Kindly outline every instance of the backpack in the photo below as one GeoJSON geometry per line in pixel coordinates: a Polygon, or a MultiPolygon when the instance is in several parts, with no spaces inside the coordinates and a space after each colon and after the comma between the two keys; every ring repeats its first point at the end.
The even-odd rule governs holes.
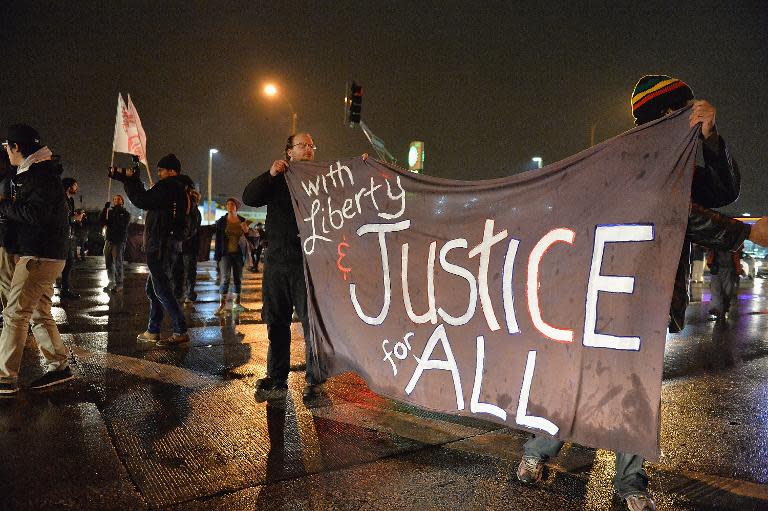
{"type": "Polygon", "coordinates": [[[189,184],[179,184],[183,188],[180,197],[180,204],[175,202],[173,209],[173,228],[170,236],[175,240],[183,242],[191,239],[197,235],[202,222],[202,217],[193,197],[195,190],[193,186],[189,184]]]}

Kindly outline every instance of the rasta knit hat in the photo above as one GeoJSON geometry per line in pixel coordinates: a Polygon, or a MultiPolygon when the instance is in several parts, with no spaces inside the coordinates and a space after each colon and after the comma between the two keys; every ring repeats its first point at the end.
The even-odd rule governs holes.
{"type": "Polygon", "coordinates": [[[181,174],[181,163],[175,155],[176,154],[171,153],[161,158],[158,162],[157,167],[170,170],[174,170],[181,174]]]}
{"type": "Polygon", "coordinates": [[[633,91],[631,100],[632,112],[637,126],[662,117],[666,109],[671,108],[675,109],[682,108],[687,101],[693,99],[693,92],[689,86],[681,80],[664,75],[645,75],[637,83],[633,91]]]}

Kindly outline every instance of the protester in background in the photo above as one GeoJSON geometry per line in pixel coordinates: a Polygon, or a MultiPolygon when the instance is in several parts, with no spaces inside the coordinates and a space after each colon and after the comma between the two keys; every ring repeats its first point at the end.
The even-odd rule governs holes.
{"type": "Polygon", "coordinates": [[[84,209],[77,209],[74,213],[80,217],[73,225],[74,243],[75,250],[74,259],[78,261],[84,261],[87,253],[88,229],[88,223],[87,214],[84,209]]]}
{"type": "Polygon", "coordinates": [[[241,297],[242,275],[247,249],[246,235],[249,230],[249,222],[243,217],[237,214],[240,204],[239,200],[229,197],[226,202],[227,214],[221,217],[216,223],[215,252],[215,258],[219,267],[221,281],[220,286],[220,304],[214,314],[219,315],[225,314],[231,276],[234,281],[234,289],[235,295],[232,307],[232,311],[241,311],[245,309],[241,304],[241,297]]]}
{"type": "Polygon", "coordinates": [[[147,330],[136,337],[140,341],[154,341],[163,344],[181,344],[189,341],[185,316],[173,294],[170,273],[173,253],[180,252],[180,242],[176,241],[177,231],[181,228],[178,221],[187,201],[184,181],[178,178],[181,172],[181,163],[173,153],[160,159],[157,165],[159,181],[149,189],[145,189],[137,171],[133,169],[110,168],[110,178],[122,181],[129,200],[136,206],[147,211],[144,227],[144,237],[143,242],[149,273],[146,285],[146,293],[149,300],[149,318],[147,330]],[[172,319],[173,332],[170,338],[161,339],[161,329],[164,309],[172,319]]]}
{"type": "Polygon", "coordinates": [[[287,381],[290,363],[291,322],[294,309],[302,324],[304,334],[306,365],[304,399],[313,399],[321,394],[323,377],[317,363],[317,356],[311,341],[308,319],[307,292],[304,274],[303,255],[290,195],[284,174],[289,168],[289,161],[313,161],[316,147],[309,133],[299,133],[288,137],[285,149],[285,160],[275,160],[269,170],[251,181],[243,191],[243,200],[246,205],[258,207],[267,205],[266,229],[269,236],[269,247],[265,260],[263,280],[263,301],[262,316],[267,325],[269,342],[266,377],[258,380],[255,395],[257,401],[285,398],[287,390],[287,381]]]}
{"type": "Polygon", "coordinates": [[[248,269],[253,272],[259,272],[258,267],[264,247],[266,246],[266,235],[262,222],[258,222],[255,227],[251,229],[251,249],[250,253],[252,266],[248,269]]]}
{"type": "Polygon", "coordinates": [[[711,298],[709,313],[713,320],[724,320],[730,308],[731,302],[738,288],[739,275],[743,273],[739,251],[730,252],[726,250],[712,249],[707,252],[706,262],[710,270],[711,278],[710,284],[711,298]]]}
{"type": "MultiPolygon", "coordinates": [[[[186,306],[192,305],[197,299],[195,289],[197,273],[197,260],[200,249],[200,234],[199,230],[202,223],[202,216],[198,207],[201,196],[194,188],[194,184],[189,178],[185,185],[189,187],[190,213],[193,218],[189,220],[193,225],[190,232],[181,244],[181,251],[174,259],[172,271],[174,290],[174,296],[186,306]]],[[[180,178],[188,178],[183,174],[180,178]]]]}
{"type": "Polygon", "coordinates": [[[74,197],[79,191],[79,185],[75,179],[71,177],[67,177],[60,180],[63,186],[66,194],[66,201],[68,209],[69,227],[68,242],[66,262],[61,275],[61,281],[60,298],[65,299],[79,299],[81,295],[71,290],[70,277],[72,268],[75,258],[75,247],[74,230],[75,224],[83,219],[85,213],[77,213],[74,203],[74,197]]]}
{"type": "Polygon", "coordinates": [[[105,230],[104,256],[109,282],[104,288],[104,292],[121,292],[123,288],[123,270],[124,262],[123,258],[127,237],[128,227],[131,218],[129,213],[124,207],[124,198],[118,194],[113,197],[111,205],[107,202],[100,215],[100,224],[105,230]]]}
{"type": "Polygon", "coordinates": [[[0,340],[0,395],[12,395],[18,393],[18,378],[30,323],[35,340],[47,364],[47,372],[31,384],[31,388],[36,389],[48,387],[66,382],[74,377],[69,366],[68,351],[61,339],[56,323],[51,314],[53,283],[64,267],[69,247],[69,222],[70,212],[60,178],[59,164],[52,160],[52,151],[41,145],[38,132],[28,125],[17,124],[8,128],[7,137],[3,145],[11,165],[18,167],[11,183],[12,195],[0,197],[0,217],[6,218],[6,249],[16,255],[12,279],[7,292],[7,302],[3,311],[4,324],[0,340]]]}
{"type": "MultiPolygon", "coordinates": [[[[701,153],[697,158],[691,193],[691,203],[685,242],[677,272],[670,312],[670,332],[678,332],[683,328],[685,311],[689,299],[688,294],[690,263],[690,241],[703,246],[730,251],[737,250],[747,238],[761,245],[768,243],[768,217],[757,222],[753,227],[706,208],[725,206],[737,199],[740,188],[740,173],[715,125],[715,109],[708,101],[694,99],[692,90],[682,81],[663,75],[649,75],[639,79],[632,94],[632,111],[638,126],[660,118],[676,110],[691,106],[690,127],[701,125],[701,153]]],[[[638,455],[617,452],[614,487],[631,511],[656,510],[655,504],[648,491],[648,478],[643,466],[644,459],[638,455]]],[[[524,454],[517,470],[517,478],[524,483],[535,483],[542,478],[545,462],[559,453],[564,442],[544,435],[537,435],[524,445],[524,454]]]]}

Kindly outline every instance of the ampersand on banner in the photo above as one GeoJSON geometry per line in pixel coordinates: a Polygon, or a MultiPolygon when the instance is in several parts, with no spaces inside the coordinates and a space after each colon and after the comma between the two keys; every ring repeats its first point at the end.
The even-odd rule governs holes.
{"type": "Polygon", "coordinates": [[[337,268],[343,273],[343,277],[346,282],[347,276],[352,269],[348,267],[342,266],[341,261],[347,254],[341,249],[345,248],[349,248],[350,246],[346,241],[346,237],[347,236],[343,235],[343,241],[339,243],[337,249],[337,254],[340,256],[337,260],[337,268]]]}

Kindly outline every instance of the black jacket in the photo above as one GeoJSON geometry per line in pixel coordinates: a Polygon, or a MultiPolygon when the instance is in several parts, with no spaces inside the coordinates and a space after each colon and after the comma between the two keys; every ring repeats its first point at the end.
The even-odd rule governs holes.
{"type": "Polygon", "coordinates": [[[32,256],[66,261],[69,248],[69,212],[65,193],[61,184],[59,166],[55,161],[49,160],[35,163],[26,171],[13,177],[11,185],[13,195],[0,201],[0,216],[7,219],[6,247],[9,252],[22,256],[32,256]]]}
{"type": "Polygon", "coordinates": [[[723,139],[718,136],[715,141],[702,143],[701,161],[696,166],[692,184],[690,208],[685,240],[677,271],[670,310],[670,332],[678,332],[684,329],[686,308],[689,302],[688,290],[691,261],[691,242],[709,248],[736,251],[748,237],[751,229],[748,225],[713,211],[709,208],[721,207],[731,203],[737,199],[740,191],[740,174],[737,164],[731,157],[723,139]]]}
{"type": "Polygon", "coordinates": [[[174,213],[177,208],[186,208],[186,195],[184,189],[184,181],[178,176],[173,176],[160,180],[147,191],[136,173],[133,177],[123,179],[125,191],[131,202],[136,206],[147,211],[144,227],[144,249],[147,254],[154,254],[153,257],[163,257],[170,255],[172,251],[180,252],[180,243],[171,240],[170,236],[174,226],[174,213]]]}
{"type": "MultiPolygon", "coordinates": [[[[9,165],[1,170],[0,174],[0,195],[7,198],[12,197],[12,189],[11,184],[12,180],[15,175],[16,168],[9,165]]],[[[5,240],[7,234],[9,221],[4,216],[0,215],[0,246],[5,246],[6,244],[5,240]]]]}
{"type": "Polygon", "coordinates": [[[254,179],[247,185],[243,193],[243,202],[247,205],[257,207],[267,205],[267,214],[265,228],[268,234],[269,243],[266,258],[268,262],[288,264],[302,264],[302,251],[298,228],[291,201],[290,193],[283,173],[273,178],[268,171],[254,179]]]}
{"type": "Polygon", "coordinates": [[[110,209],[105,207],[100,214],[100,223],[102,227],[106,227],[105,239],[112,243],[124,243],[127,238],[127,229],[130,222],[130,213],[122,206],[117,206],[110,209]]]}

